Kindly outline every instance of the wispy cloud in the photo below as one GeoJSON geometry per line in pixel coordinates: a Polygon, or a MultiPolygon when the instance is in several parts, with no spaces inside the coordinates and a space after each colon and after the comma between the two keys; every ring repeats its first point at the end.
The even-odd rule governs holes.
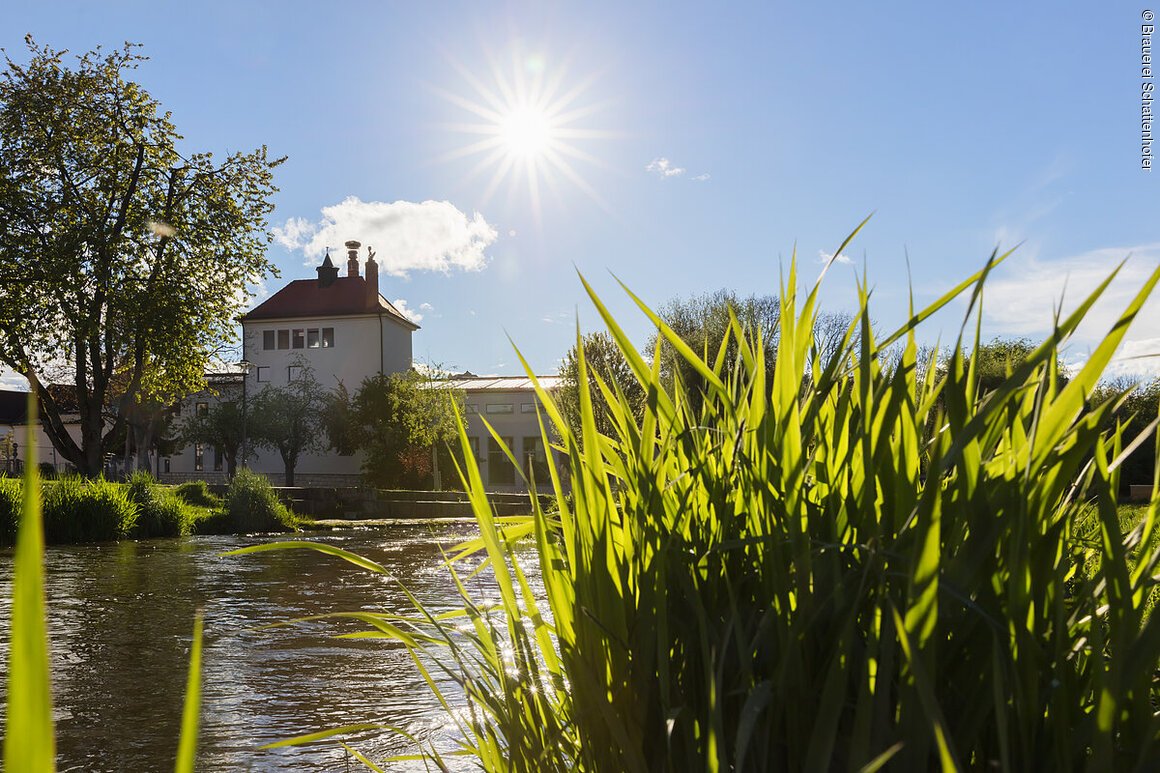
{"type": "Polygon", "coordinates": [[[675,166],[667,157],[657,157],[650,162],[645,168],[646,171],[657,175],[662,178],[669,178],[683,175],[687,171],[684,168],[675,166]]]}
{"type": "MultiPolygon", "coordinates": [[[[1126,257],[1131,257],[1088,314],[1071,341],[1069,362],[1081,366],[1090,352],[1111,328],[1160,261],[1160,242],[1126,248],[1103,248],[1060,259],[1042,259],[1033,256],[1016,263],[1007,263],[988,281],[984,293],[984,320],[994,334],[1036,337],[1050,333],[1055,308],[1060,307],[1065,316],[1075,309],[1111,272],[1126,257]]],[[[1109,375],[1125,374],[1160,375],[1160,358],[1146,356],[1160,353],[1160,295],[1154,295],[1137,316],[1108,371],[1109,375]]]]}
{"type": "Polygon", "coordinates": [[[699,182],[708,181],[712,176],[708,173],[703,173],[697,175],[692,178],[693,181],[699,182]]]}
{"type": "Polygon", "coordinates": [[[851,264],[852,262],[850,258],[843,253],[836,256],[832,253],[828,253],[823,250],[819,250],[819,261],[824,264],[826,264],[833,260],[838,263],[847,264],[851,264]]]}
{"type": "Polygon", "coordinates": [[[392,301],[392,303],[404,317],[417,324],[423,319],[424,315],[420,310],[427,310],[431,309],[430,304],[424,303],[420,305],[418,310],[410,308],[406,299],[398,298],[392,301]]]}
{"type": "Polygon", "coordinates": [[[275,240],[287,249],[303,251],[306,265],[316,265],[328,247],[341,253],[341,244],[353,239],[375,248],[377,260],[385,273],[403,277],[414,271],[429,271],[449,273],[454,270],[479,271],[487,265],[486,249],[497,240],[497,230],[477,212],[469,216],[447,201],[406,202],[364,202],[352,196],[338,204],[322,208],[318,222],[312,222],[304,218],[291,218],[272,230],[275,240]]]}

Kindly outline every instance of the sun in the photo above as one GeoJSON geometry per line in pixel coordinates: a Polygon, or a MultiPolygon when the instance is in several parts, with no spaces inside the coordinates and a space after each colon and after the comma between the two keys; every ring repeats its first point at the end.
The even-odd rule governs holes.
{"type": "Polygon", "coordinates": [[[533,106],[520,106],[504,116],[498,126],[498,132],[508,153],[514,156],[526,158],[540,155],[552,145],[554,128],[550,120],[540,108],[533,106]]]}
{"type": "Polygon", "coordinates": [[[436,88],[436,92],[456,107],[469,114],[471,118],[443,125],[455,133],[469,137],[467,142],[441,157],[445,161],[475,159],[463,180],[466,185],[477,179],[486,179],[481,205],[485,204],[506,184],[509,199],[525,193],[538,219],[546,190],[559,194],[565,185],[575,186],[600,205],[607,206],[578,170],[581,164],[600,165],[599,159],[585,149],[592,141],[615,136],[612,132],[593,128],[588,124],[603,107],[589,96],[594,77],[572,81],[564,67],[550,68],[544,56],[512,52],[505,66],[489,58],[483,76],[457,62],[451,62],[467,86],[458,93],[436,88]]]}

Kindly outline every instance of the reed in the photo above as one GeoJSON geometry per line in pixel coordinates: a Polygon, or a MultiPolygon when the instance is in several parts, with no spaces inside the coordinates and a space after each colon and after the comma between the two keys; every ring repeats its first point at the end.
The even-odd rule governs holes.
{"type": "MultiPolygon", "coordinates": [[[[496,518],[462,427],[463,477],[480,529],[480,539],[460,547],[449,566],[464,602],[456,615],[432,616],[417,599],[409,617],[355,613],[368,629],[354,635],[399,640],[458,729],[458,750],[486,770],[1084,770],[1151,770],[1160,762],[1160,617],[1148,614],[1157,594],[1156,502],[1126,531],[1117,510],[1118,468],[1135,444],[1155,441],[1156,422],[1135,438],[1102,423],[1124,395],[1093,404],[1088,399],[1109,359],[1160,277],[1154,272],[1083,367],[1064,384],[1055,374],[1058,352],[1115,275],[1115,271],[993,390],[980,391],[977,375],[981,305],[987,274],[1005,256],[993,255],[984,268],[884,337],[872,325],[867,291],[859,290],[860,311],[837,351],[823,358],[813,342],[818,288],[799,298],[793,266],[784,280],[777,359],[768,371],[760,335],[733,319],[718,358],[706,362],[634,296],[659,331],[657,353],[646,361],[586,282],[587,291],[645,393],[643,416],[616,385],[594,380],[609,408],[613,431],[597,433],[582,346],[578,346],[581,427],[573,433],[548,392],[539,387],[542,435],[566,453],[561,468],[549,467],[558,507],[549,514],[531,497],[531,517],[496,518]],[[946,369],[918,359],[916,328],[960,295],[970,308],[946,369]],[[694,401],[683,383],[666,384],[659,367],[662,341],[689,365],[703,390],[694,401]],[[456,560],[478,552],[497,601],[485,602],[460,575],[456,560]],[[543,592],[535,590],[514,542],[531,534],[543,592]]],[[[420,752],[435,766],[448,764],[448,756],[428,744],[420,752]]]]}

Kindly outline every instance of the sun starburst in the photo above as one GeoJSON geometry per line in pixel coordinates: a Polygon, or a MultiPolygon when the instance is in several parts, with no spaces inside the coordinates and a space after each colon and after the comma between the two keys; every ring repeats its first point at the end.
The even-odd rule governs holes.
{"type": "Polygon", "coordinates": [[[475,159],[464,180],[465,184],[485,176],[487,180],[480,202],[484,205],[506,184],[509,199],[525,193],[538,221],[545,188],[559,195],[563,183],[574,185],[602,207],[608,206],[576,167],[581,164],[602,165],[598,158],[581,147],[582,143],[614,136],[612,132],[592,128],[586,124],[604,107],[592,101],[590,94],[594,76],[571,82],[563,65],[550,70],[542,56],[513,52],[506,67],[491,58],[482,78],[458,62],[452,63],[466,84],[463,94],[436,88],[440,95],[473,118],[445,125],[448,130],[473,138],[444,156],[442,160],[475,159]]]}

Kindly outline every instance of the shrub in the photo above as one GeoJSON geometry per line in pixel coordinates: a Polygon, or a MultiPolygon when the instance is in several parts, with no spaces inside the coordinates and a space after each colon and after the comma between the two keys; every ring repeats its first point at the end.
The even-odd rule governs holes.
{"type": "Polygon", "coordinates": [[[224,522],[213,518],[204,521],[205,534],[226,524],[229,531],[237,533],[283,531],[293,531],[296,527],[296,520],[293,514],[281,503],[266,477],[247,469],[237,471],[227,490],[224,500],[224,522]]]}
{"type": "Polygon", "coordinates": [[[185,503],[199,507],[216,508],[222,505],[221,498],[211,493],[205,480],[197,480],[180,484],[175,488],[176,493],[185,503]]]}
{"type": "Polygon", "coordinates": [[[0,545],[14,545],[22,506],[22,486],[19,479],[0,477],[0,545]]]}
{"type": "Polygon", "coordinates": [[[185,536],[189,534],[193,516],[188,506],[171,490],[160,487],[148,472],[138,470],[131,478],[128,485],[128,496],[138,507],[138,519],[131,535],[138,538],[185,536]]]}
{"type": "Polygon", "coordinates": [[[41,462],[38,466],[39,473],[42,480],[54,480],[57,476],[57,472],[55,467],[52,463],[46,462],[41,462]]]}
{"type": "Polygon", "coordinates": [[[127,487],[100,479],[87,482],[75,477],[67,477],[46,485],[44,491],[44,517],[45,541],[51,543],[75,543],[113,540],[128,536],[132,532],[138,517],[138,506],[129,497],[127,487]]]}
{"type": "Polygon", "coordinates": [[[499,521],[489,506],[477,465],[469,461],[463,471],[482,536],[464,551],[485,550],[500,603],[484,604],[459,580],[465,622],[420,614],[402,631],[397,616],[367,617],[374,635],[396,638],[462,688],[469,709],[450,713],[465,751],[487,770],[856,770],[861,769],[1144,770],[1160,760],[1160,615],[1148,615],[1160,553],[1149,546],[1158,523],[1155,507],[1125,535],[1115,500],[1122,451],[1132,439],[1102,426],[1118,399],[1091,404],[1086,398],[1160,276],[1157,269],[1080,371],[1065,386],[1054,376],[1058,351],[1111,280],[1102,284],[989,393],[977,388],[978,335],[944,372],[918,360],[914,326],[969,289],[976,304],[992,263],[883,339],[874,332],[864,294],[858,319],[829,358],[811,351],[817,288],[799,311],[793,267],[784,288],[776,362],[770,375],[759,336],[732,320],[724,336],[736,342],[735,356],[705,361],[647,309],[661,336],[698,376],[703,391],[695,402],[680,383],[666,392],[658,363],[646,362],[593,293],[594,302],[647,396],[639,421],[617,385],[598,384],[609,405],[613,431],[598,435],[584,361],[579,364],[581,434],[571,432],[548,393],[538,393],[567,453],[566,470],[551,469],[560,510],[499,521]],[[534,533],[544,596],[534,594],[511,539],[534,533]],[[1094,540],[1076,538],[1088,511],[1094,513],[1094,540]],[[893,365],[882,362],[895,341],[904,347],[893,365]],[[574,499],[562,496],[561,473],[569,475],[574,499]]]}

